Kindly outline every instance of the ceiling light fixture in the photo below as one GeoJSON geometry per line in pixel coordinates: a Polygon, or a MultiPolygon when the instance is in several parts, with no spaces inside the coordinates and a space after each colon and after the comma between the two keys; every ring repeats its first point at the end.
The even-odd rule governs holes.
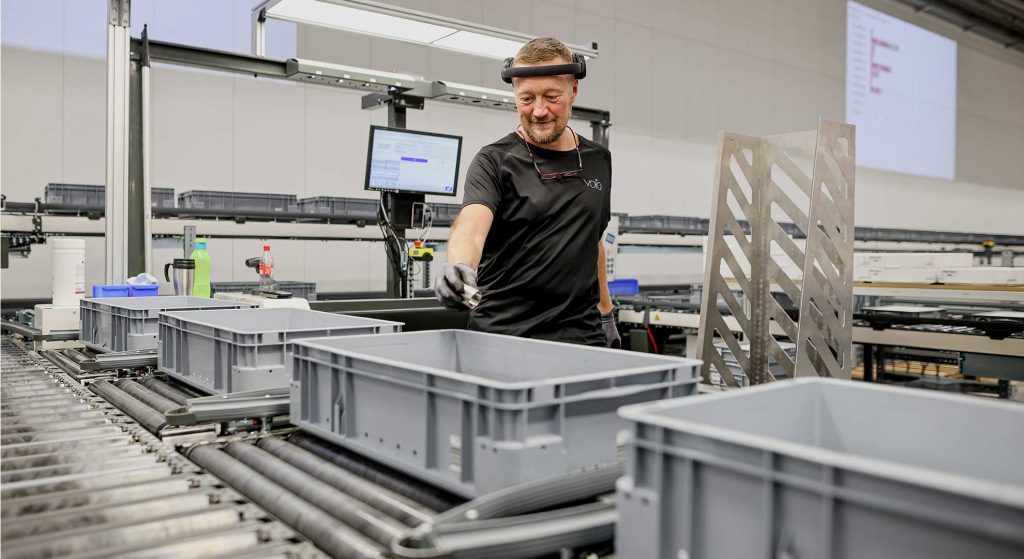
{"type": "MultiPolygon", "coordinates": [[[[253,42],[255,53],[262,56],[265,45],[265,19],[271,18],[431,46],[481,56],[498,59],[514,56],[523,45],[534,37],[528,35],[366,0],[265,0],[253,9],[254,33],[253,42]]],[[[588,47],[568,45],[573,51],[589,59],[598,57],[597,44],[588,47]]]]}

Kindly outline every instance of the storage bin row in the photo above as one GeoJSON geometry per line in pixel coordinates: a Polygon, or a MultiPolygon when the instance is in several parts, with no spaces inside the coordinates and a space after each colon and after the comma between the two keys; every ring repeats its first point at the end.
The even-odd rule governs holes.
{"type": "MultiPolygon", "coordinates": [[[[328,216],[335,219],[358,223],[358,222],[377,223],[380,203],[379,199],[350,198],[318,196],[299,200],[298,205],[300,211],[321,216],[328,216]]],[[[461,210],[461,206],[457,204],[430,203],[429,207],[432,212],[434,226],[444,227],[452,224],[461,210]]]]}
{"type": "MultiPolygon", "coordinates": [[[[64,205],[75,208],[96,210],[105,208],[105,185],[90,185],[51,183],[44,187],[44,199],[46,204],[64,205]]],[[[155,188],[151,189],[151,205],[155,208],[173,208],[175,204],[174,197],[174,190],[170,188],[155,188]]]]}
{"type": "MultiPolygon", "coordinates": [[[[278,281],[279,290],[291,293],[293,297],[306,299],[308,301],[316,301],[316,283],[312,282],[284,281],[278,281]]],[[[218,292],[247,293],[252,293],[259,289],[259,282],[211,282],[211,289],[214,294],[218,292]]]]}
{"type": "Polygon", "coordinates": [[[298,213],[298,201],[296,195],[204,190],[192,190],[178,195],[178,209],[188,209],[267,212],[298,213]]]}
{"type": "MultiPolygon", "coordinates": [[[[191,190],[177,195],[177,207],[183,209],[218,210],[244,212],[249,211],[291,213],[306,213],[353,223],[377,223],[380,202],[379,198],[356,198],[319,196],[300,199],[296,195],[204,190],[191,190]]],[[[68,206],[68,210],[99,210],[105,207],[105,187],[101,185],[87,185],[51,183],[44,188],[45,203],[68,206]]],[[[433,213],[433,224],[437,226],[449,226],[459,214],[461,205],[434,203],[429,205],[433,213]]],[[[152,208],[176,208],[174,188],[151,188],[152,208]]]]}

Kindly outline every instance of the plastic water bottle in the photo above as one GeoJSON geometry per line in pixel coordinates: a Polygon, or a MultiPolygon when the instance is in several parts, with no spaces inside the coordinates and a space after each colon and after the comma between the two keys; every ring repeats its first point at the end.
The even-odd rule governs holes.
{"type": "Polygon", "coordinates": [[[193,252],[191,258],[195,263],[194,283],[192,295],[198,297],[211,297],[210,275],[211,267],[211,259],[207,249],[207,239],[203,238],[197,238],[195,242],[195,247],[193,252]]]}
{"type": "Polygon", "coordinates": [[[277,285],[273,277],[274,262],[269,245],[264,245],[263,252],[259,266],[258,271],[260,279],[260,283],[259,288],[261,292],[273,292],[277,290],[277,285]]]}

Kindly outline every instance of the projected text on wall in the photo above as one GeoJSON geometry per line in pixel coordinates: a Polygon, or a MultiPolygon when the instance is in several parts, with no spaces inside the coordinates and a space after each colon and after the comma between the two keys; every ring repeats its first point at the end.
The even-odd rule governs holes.
{"type": "Polygon", "coordinates": [[[849,1],[847,14],[846,120],[857,126],[857,165],[884,170],[947,179],[954,179],[956,147],[956,67],[957,47],[954,41],[857,3],[849,1]]]}

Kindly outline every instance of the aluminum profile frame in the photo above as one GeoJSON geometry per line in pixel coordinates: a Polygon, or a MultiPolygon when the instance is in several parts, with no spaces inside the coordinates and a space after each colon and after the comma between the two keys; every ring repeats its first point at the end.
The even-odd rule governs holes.
{"type": "Polygon", "coordinates": [[[701,324],[697,357],[703,361],[702,378],[709,383],[712,367],[728,386],[739,386],[719,349],[714,346],[716,336],[723,339],[752,385],[774,381],[768,370],[769,359],[776,360],[789,376],[823,376],[849,379],[852,365],[852,263],[854,232],[855,130],[853,125],[821,120],[816,131],[761,137],[724,132],[718,137],[717,164],[701,305],[701,324]],[[792,302],[800,304],[799,321],[788,315],[770,291],[774,282],[792,302]],[[718,307],[721,300],[736,319],[750,347],[745,352],[718,307]],[[770,330],[776,325],[798,346],[795,361],[784,352],[770,330]],[[800,247],[780,224],[785,220],[795,224],[807,241],[800,247]],[[802,280],[791,277],[785,258],[801,268],[802,280]],[[810,173],[800,166],[805,157],[814,163],[810,173]],[[749,235],[740,224],[744,219],[749,225],[749,235]],[[732,279],[723,275],[723,269],[732,273],[732,279]]]}

